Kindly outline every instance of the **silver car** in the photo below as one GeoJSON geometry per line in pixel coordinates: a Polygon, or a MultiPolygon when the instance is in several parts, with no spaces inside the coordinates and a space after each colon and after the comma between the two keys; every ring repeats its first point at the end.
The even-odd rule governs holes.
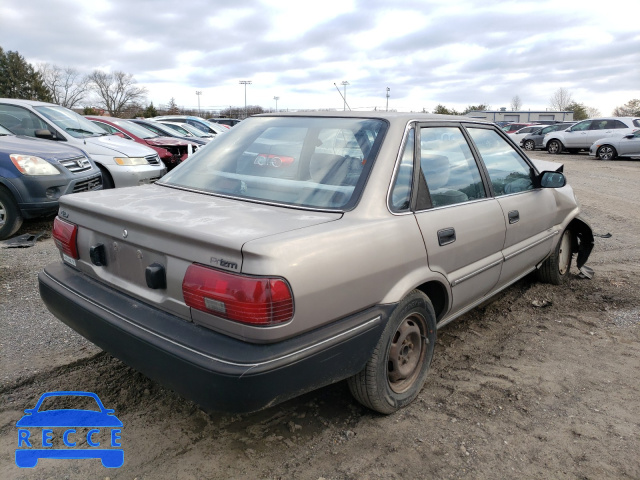
{"type": "Polygon", "coordinates": [[[640,157],[640,129],[633,133],[620,138],[621,137],[608,137],[597,140],[590,148],[589,155],[594,156],[602,160],[612,160],[618,157],[640,157]]]}
{"type": "Polygon", "coordinates": [[[583,149],[589,149],[596,140],[607,137],[621,137],[632,133],[640,128],[640,118],[636,117],[611,117],[609,118],[602,118],[590,119],[579,122],[565,130],[552,132],[545,135],[543,143],[548,152],[552,154],[558,154],[564,151],[573,152],[577,152],[583,149]]]}
{"type": "Polygon", "coordinates": [[[210,410],[248,412],[262,409],[317,388],[346,379],[356,400],[374,410],[388,414],[412,402],[424,385],[436,342],[437,330],[533,271],[544,281],[560,285],[568,278],[573,256],[582,268],[594,244],[591,229],[579,216],[579,207],[558,163],[534,164],[493,124],[457,116],[368,112],[258,115],[245,120],[166,175],[155,185],[63,197],[53,233],[62,257],[39,274],[40,293],[47,307],[66,324],[125,362],[210,410]]]}

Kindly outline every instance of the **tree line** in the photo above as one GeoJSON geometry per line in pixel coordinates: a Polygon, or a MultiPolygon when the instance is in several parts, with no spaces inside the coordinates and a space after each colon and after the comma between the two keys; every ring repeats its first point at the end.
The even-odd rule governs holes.
{"type": "MultiPolygon", "coordinates": [[[[111,116],[124,118],[143,117],[151,117],[167,114],[193,115],[208,118],[217,116],[235,118],[245,118],[245,109],[240,107],[230,107],[219,112],[208,110],[185,109],[178,107],[173,97],[166,105],[161,105],[156,108],[152,103],[146,104],[147,88],[138,85],[133,75],[122,71],[106,72],[95,70],[86,76],[73,67],[65,67],[44,63],[34,66],[29,63],[17,52],[4,50],[0,46],[0,97],[36,100],[50,102],[69,108],[77,108],[82,105],[86,114],[107,113],[111,116]]],[[[573,111],[575,121],[600,116],[600,112],[596,109],[575,101],[570,91],[560,87],[549,100],[549,106],[552,110],[563,111],[573,111]]],[[[433,112],[437,114],[464,115],[473,110],[490,110],[490,106],[484,104],[470,105],[461,112],[438,103],[433,112]]],[[[613,116],[640,116],[640,99],[633,99],[613,111],[613,116]]],[[[246,107],[246,114],[251,115],[266,112],[262,107],[255,105],[246,107]]],[[[515,111],[522,107],[522,101],[516,94],[511,101],[511,109],[515,111]]]]}

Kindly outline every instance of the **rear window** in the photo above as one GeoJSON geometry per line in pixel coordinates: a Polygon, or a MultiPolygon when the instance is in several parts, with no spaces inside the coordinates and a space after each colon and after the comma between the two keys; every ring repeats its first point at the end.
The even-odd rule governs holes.
{"type": "Polygon", "coordinates": [[[219,195],[256,201],[327,210],[344,210],[353,208],[359,197],[386,129],[386,122],[377,119],[298,117],[253,117],[242,122],[165,176],[159,184],[219,195]]]}

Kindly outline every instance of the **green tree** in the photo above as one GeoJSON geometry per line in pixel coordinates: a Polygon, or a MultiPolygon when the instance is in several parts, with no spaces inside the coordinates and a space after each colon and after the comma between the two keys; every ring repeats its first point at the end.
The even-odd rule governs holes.
{"type": "Polygon", "coordinates": [[[433,113],[435,114],[448,115],[459,115],[459,111],[458,113],[455,109],[449,109],[443,105],[442,104],[438,104],[434,109],[433,113]]]}
{"type": "Polygon", "coordinates": [[[149,118],[158,116],[158,113],[152,102],[151,102],[143,112],[143,116],[146,118],[149,118]]]}
{"type": "Polygon", "coordinates": [[[100,112],[99,112],[95,109],[93,107],[87,106],[89,107],[84,107],[83,111],[83,115],[94,115],[92,116],[100,115],[100,112]]]}
{"type": "Polygon", "coordinates": [[[0,46],[0,97],[19,99],[47,101],[52,101],[51,93],[44,83],[39,73],[17,52],[9,51],[4,51],[0,46]]]}
{"type": "Polygon", "coordinates": [[[565,110],[569,111],[573,111],[573,119],[578,121],[583,120],[589,118],[586,106],[582,104],[575,101],[573,101],[566,105],[565,110]]]}
{"type": "Polygon", "coordinates": [[[640,116],[640,99],[632,99],[622,106],[616,107],[613,112],[613,116],[640,116]]]}
{"type": "Polygon", "coordinates": [[[483,111],[490,110],[490,106],[486,104],[481,104],[477,105],[470,105],[465,108],[461,114],[465,115],[471,111],[483,111]]]}

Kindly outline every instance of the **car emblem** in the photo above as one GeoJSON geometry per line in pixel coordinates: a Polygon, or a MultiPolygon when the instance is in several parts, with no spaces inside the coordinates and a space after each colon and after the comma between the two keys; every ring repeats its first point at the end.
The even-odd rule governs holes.
{"type": "Polygon", "coordinates": [[[125,229],[124,228],[122,235],[123,238],[127,238],[128,236],[128,231],[125,229]]]}

